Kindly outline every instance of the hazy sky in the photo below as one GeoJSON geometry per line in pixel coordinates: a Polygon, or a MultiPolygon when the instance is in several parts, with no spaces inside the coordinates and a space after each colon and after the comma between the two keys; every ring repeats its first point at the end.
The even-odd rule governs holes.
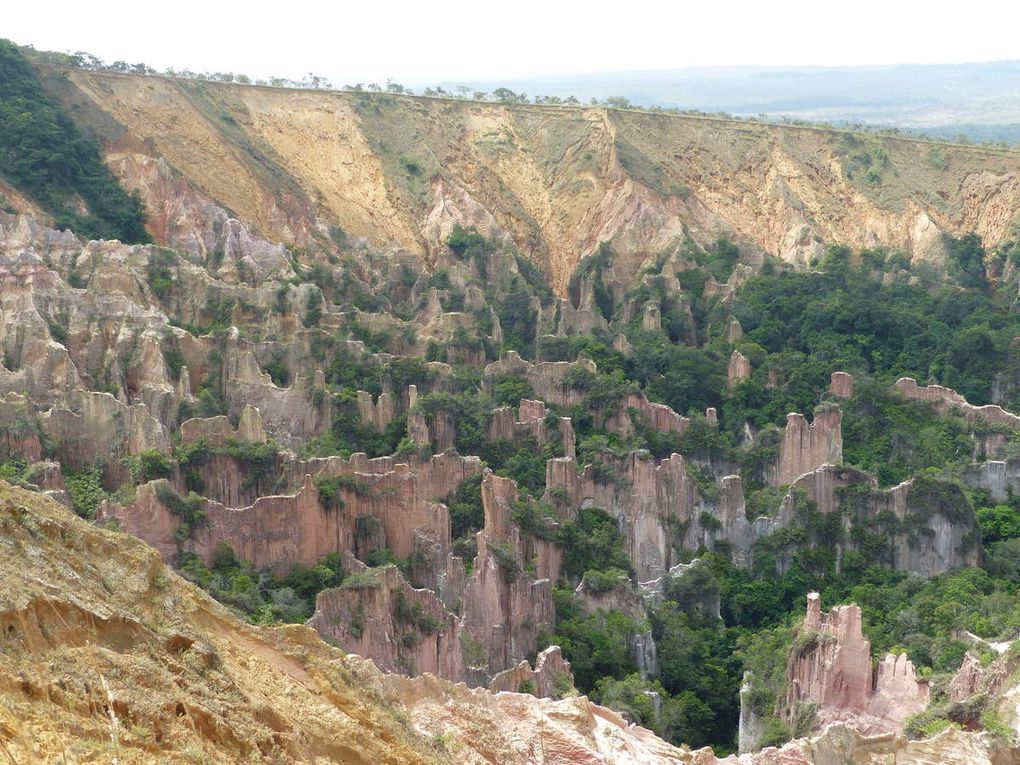
{"type": "Polygon", "coordinates": [[[1020,3],[1009,0],[970,0],[943,11],[939,3],[896,0],[813,0],[661,2],[645,0],[608,4],[553,0],[394,2],[363,0],[356,2],[221,2],[214,0],[54,2],[5,2],[0,35],[43,50],[87,50],[109,61],[145,62],[159,69],[170,67],[299,78],[310,71],[330,78],[337,84],[393,79],[410,84],[463,79],[494,79],[537,75],[749,64],[846,65],[904,63],[952,63],[1020,58],[1020,3]]]}

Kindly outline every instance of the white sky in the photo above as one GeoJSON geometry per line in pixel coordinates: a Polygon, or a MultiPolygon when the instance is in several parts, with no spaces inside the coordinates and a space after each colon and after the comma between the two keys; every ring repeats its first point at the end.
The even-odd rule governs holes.
{"type": "Polygon", "coordinates": [[[417,85],[444,80],[496,79],[538,75],[732,65],[843,65],[909,63],[952,63],[1020,58],[1020,4],[1014,0],[970,0],[966,3],[906,0],[736,0],[633,0],[603,4],[595,0],[505,0],[498,2],[455,0],[395,2],[364,0],[357,2],[173,0],[159,3],[117,0],[8,0],[0,17],[0,36],[47,50],[86,50],[110,61],[144,62],[161,70],[167,67],[299,78],[310,72],[333,79],[334,84],[394,80],[417,85]]]}

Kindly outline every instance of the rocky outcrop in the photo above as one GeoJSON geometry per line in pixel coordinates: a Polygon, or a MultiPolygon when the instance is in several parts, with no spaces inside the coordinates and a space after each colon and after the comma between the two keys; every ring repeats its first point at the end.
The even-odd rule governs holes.
{"type": "MultiPolygon", "coordinates": [[[[307,762],[310,757],[358,765],[449,762],[452,756],[466,763],[498,762],[525,765],[539,752],[545,765],[715,763],[708,750],[698,755],[671,745],[581,696],[556,701],[515,693],[496,693],[452,684],[431,674],[413,678],[382,674],[372,662],[334,650],[304,626],[260,627],[247,624],[163,565],[158,554],[135,537],[91,525],[37,494],[0,484],[0,527],[10,544],[0,545],[0,569],[6,573],[0,599],[0,701],[5,757],[20,763],[70,759],[116,759],[125,765],[193,759],[195,751],[214,762],[237,762],[271,755],[279,763],[307,762]],[[72,754],[66,731],[75,730],[72,754]]],[[[558,673],[566,669],[554,648],[540,654],[535,671],[536,683],[557,688],[558,673]]]]}
{"type": "Polygon", "coordinates": [[[569,407],[580,403],[583,398],[583,391],[573,387],[566,382],[567,375],[576,364],[593,373],[598,369],[593,361],[586,359],[580,359],[576,362],[544,362],[532,363],[522,359],[515,351],[508,351],[500,360],[485,367],[483,374],[483,389],[497,375],[516,375],[526,379],[539,398],[557,406],[569,407]]]}
{"type": "Polygon", "coordinates": [[[799,477],[824,465],[840,465],[842,461],[842,438],[841,429],[842,411],[837,407],[815,409],[814,419],[809,426],[802,414],[788,413],[786,427],[779,448],[779,456],[771,482],[775,485],[785,485],[793,483],[799,477]]]}
{"type": "Polygon", "coordinates": [[[248,405],[242,410],[237,430],[231,426],[228,418],[222,415],[210,418],[195,418],[187,420],[181,424],[181,444],[188,444],[204,441],[209,447],[222,448],[232,439],[256,443],[266,443],[267,437],[262,422],[261,414],[256,407],[248,405]]]}
{"type": "Polygon", "coordinates": [[[515,665],[536,649],[539,633],[555,624],[555,612],[552,596],[552,583],[559,579],[562,551],[551,541],[524,535],[512,519],[514,505],[518,501],[517,488],[513,481],[489,473],[483,478],[482,491],[485,525],[477,535],[477,555],[463,593],[462,626],[480,646],[487,661],[487,672],[495,673],[515,665]],[[535,574],[531,574],[524,570],[521,561],[533,561],[535,574]]]}
{"type": "Polygon", "coordinates": [[[393,245],[432,259],[441,249],[438,238],[455,220],[480,226],[492,235],[510,238],[549,275],[555,292],[564,297],[579,259],[609,241],[614,250],[613,277],[629,283],[651,252],[663,252],[685,230],[701,242],[726,233],[754,263],[765,252],[802,267],[824,252],[823,242],[840,241],[855,249],[882,244],[939,267],[946,257],[943,237],[975,231],[989,247],[1005,242],[1020,204],[1019,166],[1011,155],[952,145],[938,147],[948,158],[937,166],[925,160],[927,146],[902,137],[877,138],[896,184],[878,191],[849,170],[849,155],[844,135],[812,127],[780,126],[723,119],[558,106],[392,99],[361,93],[299,92],[217,84],[196,101],[193,83],[169,79],[141,82],[113,73],[74,71],[60,81],[66,97],[81,103],[92,124],[108,124],[107,161],[129,189],[138,189],[156,216],[151,228],[163,244],[233,249],[234,240],[252,263],[269,265],[283,258],[246,239],[228,218],[270,240],[305,247],[334,227],[378,245],[393,245]],[[424,139],[408,159],[427,169],[431,183],[412,191],[408,174],[381,149],[396,121],[424,139]],[[492,154],[492,130],[514,137],[492,154]],[[220,128],[224,115],[238,125],[236,133],[220,128]],[[634,158],[621,158],[617,145],[627,145],[634,158]],[[555,216],[539,215],[538,210],[558,210],[555,216]]]}
{"type": "Polygon", "coordinates": [[[854,394],[854,380],[853,376],[845,372],[838,371],[831,373],[829,393],[834,397],[843,398],[851,398],[854,394]]]}
{"type": "MultiPolygon", "coordinates": [[[[979,553],[975,532],[977,522],[969,501],[958,484],[923,477],[911,479],[890,489],[878,490],[875,477],[853,468],[826,465],[801,477],[791,485],[774,519],[759,519],[755,526],[756,534],[763,535],[777,528],[794,527],[798,522],[798,513],[803,509],[801,498],[809,500],[823,516],[841,509],[845,511],[845,530],[856,527],[877,537],[886,547],[879,562],[897,569],[927,576],[938,575],[956,567],[977,565],[979,553]]],[[[853,534],[848,534],[836,542],[839,553],[854,549],[853,534]]]]}
{"type": "Polygon", "coordinates": [[[868,736],[849,726],[834,723],[817,735],[790,742],[778,749],[770,747],[750,755],[743,755],[736,761],[743,765],[832,765],[847,763],[858,765],[887,765],[891,763],[909,765],[997,765],[1002,762],[1012,762],[1016,755],[1015,747],[1001,748],[979,735],[950,728],[935,736],[921,740],[908,740],[904,734],[891,733],[868,736]]]}
{"type": "MultiPolygon", "coordinates": [[[[441,516],[420,524],[406,517],[396,529],[388,520],[402,521],[394,511],[373,515],[356,512],[353,525],[345,519],[346,508],[327,521],[335,524],[338,540],[327,527],[322,533],[327,548],[361,554],[362,547],[377,549],[385,544],[400,559],[414,553],[421,558],[419,577],[428,580],[429,589],[413,589],[395,567],[361,572],[339,589],[320,594],[311,626],[346,649],[371,658],[389,671],[433,672],[453,681],[484,685],[496,674],[516,668],[536,650],[539,633],[550,630],[554,621],[552,582],[558,579],[562,552],[552,542],[523,535],[511,517],[518,499],[515,482],[486,473],[481,484],[485,524],[477,536],[478,550],[470,576],[465,579],[462,561],[450,553],[449,522],[445,506],[429,503],[441,516]],[[380,539],[370,543],[358,537],[365,518],[379,518],[382,522],[374,525],[380,539]],[[406,534],[413,531],[406,553],[397,534],[406,534]],[[535,574],[527,573],[522,562],[534,562],[535,574]]],[[[546,670],[536,663],[533,674],[550,673],[559,665],[553,656],[546,670]]],[[[463,459],[452,455],[433,456],[431,463],[463,459]]],[[[195,540],[208,549],[204,535],[195,540]]],[[[310,489],[307,484],[294,501],[310,489]]],[[[520,683],[534,678],[521,676],[520,683]]]]}
{"type": "Polygon", "coordinates": [[[649,401],[642,392],[632,392],[626,396],[617,409],[604,423],[605,429],[625,437],[630,436],[634,431],[634,421],[636,417],[638,423],[659,432],[668,433],[683,433],[690,423],[689,419],[678,414],[669,406],[649,401]]]}
{"type": "Polygon", "coordinates": [[[379,395],[376,401],[373,401],[372,395],[365,391],[357,391],[357,403],[359,414],[363,422],[372,427],[380,433],[385,432],[386,428],[393,419],[394,415],[394,403],[389,393],[384,392],[379,395]]]}
{"type": "Polygon", "coordinates": [[[233,327],[224,345],[222,376],[229,383],[224,386],[224,395],[229,411],[239,416],[247,407],[254,407],[260,412],[266,432],[281,444],[295,446],[308,438],[321,434],[330,425],[327,408],[314,406],[311,400],[313,389],[322,387],[322,382],[317,383],[314,376],[299,376],[291,386],[283,388],[276,386],[269,375],[262,372],[253,349],[241,338],[237,329],[233,327]]]}
{"type": "Polygon", "coordinates": [[[728,387],[732,388],[736,384],[751,377],[752,370],[750,360],[737,350],[734,350],[731,354],[728,367],[727,376],[728,387]]]}
{"type": "Polygon", "coordinates": [[[343,587],[321,591],[316,599],[315,612],[307,624],[326,639],[334,641],[348,651],[370,658],[385,672],[403,672],[409,674],[431,673],[456,682],[465,681],[465,666],[457,617],[449,611],[433,590],[412,588],[393,565],[352,575],[343,587]]]}
{"type": "Polygon", "coordinates": [[[11,392],[0,398],[0,456],[4,459],[20,456],[28,462],[36,462],[42,457],[42,450],[38,423],[28,400],[22,395],[11,392]]]}
{"type": "Polygon", "coordinates": [[[551,411],[541,402],[521,398],[517,418],[511,407],[501,407],[493,411],[489,421],[487,436],[488,442],[515,441],[524,438],[533,438],[538,449],[554,440],[562,442],[565,456],[572,458],[575,454],[575,438],[570,417],[549,416],[551,411]]]}
{"type": "Polygon", "coordinates": [[[135,455],[147,450],[153,450],[166,454],[170,452],[170,438],[160,421],[153,417],[145,404],[126,405],[108,393],[76,392],[69,396],[70,408],[56,406],[38,416],[40,432],[56,446],[55,455],[62,465],[75,469],[99,462],[114,486],[130,481],[130,477],[121,463],[120,456],[128,454],[135,455]]]}
{"type": "Polygon", "coordinates": [[[603,453],[603,468],[590,465],[579,471],[575,461],[570,459],[555,459],[547,462],[547,496],[560,495],[570,507],[598,507],[617,518],[624,540],[625,547],[639,582],[660,579],[676,561],[675,550],[695,550],[702,545],[712,548],[718,539],[729,542],[738,561],[744,561],[752,540],[751,526],[746,517],[740,477],[728,476],[720,482],[717,495],[705,496],[699,483],[690,475],[685,459],[677,453],[659,463],[643,452],[631,452],[625,456],[603,453]]]}
{"type": "Polygon", "coordinates": [[[953,411],[971,421],[976,421],[1003,426],[1012,429],[1020,429],[1020,417],[995,405],[976,406],[971,404],[961,395],[954,390],[937,385],[919,386],[914,378],[900,378],[895,384],[895,389],[906,398],[931,403],[938,412],[953,411]]]}
{"type": "Polygon", "coordinates": [[[559,646],[550,646],[539,653],[536,659],[534,670],[527,661],[523,661],[515,667],[496,674],[488,684],[488,690],[495,692],[505,691],[521,693],[530,693],[536,697],[558,699],[577,692],[573,687],[573,678],[570,668],[570,663],[564,659],[559,646]]]}
{"type": "Polygon", "coordinates": [[[792,723],[798,704],[810,703],[815,705],[818,724],[822,727],[834,722],[841,722],[866,735],[898,732],[906,718],[926,707],[929,693],[927,681],[917,679],[912,664],[905,655],[888,655],[879,663],[877,671],[873,670],[870,643],[862,634],[860,609],[856,605],[837,606],[827,613],[821,611],[819,594],[810,592],[807,601],[807,612],[788,664],[788,691],[781,704],[781,714],[792,723]]]}

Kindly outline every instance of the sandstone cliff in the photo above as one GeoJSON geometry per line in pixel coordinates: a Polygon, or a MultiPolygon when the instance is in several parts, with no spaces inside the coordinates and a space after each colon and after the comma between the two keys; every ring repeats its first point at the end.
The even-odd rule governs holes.
{"type": "Polygon", "coordinates": [[[257,269],[280,268],[284,259],[269,241],[306,247],[328,239],[330,226],[373,241],[412,249],[433,260],[454,223],[511,238],[548,273],[561,296],[580,257],[609,240],[620,255],[615,266],[619,280],[626,283],[649,255],[659,253],[686,230],[706,241],[725,233],[751,253],[767,253],[801,265],[820,254],[823,242],[841,241],[856,247],[884,244],[937,264],[945,257],[941,235],[977,231],[989,245],[1003,241],[1020,208],[1020,166],[1012,154],[958,146],[939,147],[941,160],[933,161],[931,144],[904,138],[864,136],[842,131],[602,109],[459,102],[381,94],[296,91],[70,70],[59,94],[91,125],[101,125],[107,161],[129,189],[138,189],[154,216],[150,226],[159,242],[204,254],[215,249],[236,250],[257,269]],[[853,171],[853,156],[869,155],[881,180],[877,186],[853,171]]]}

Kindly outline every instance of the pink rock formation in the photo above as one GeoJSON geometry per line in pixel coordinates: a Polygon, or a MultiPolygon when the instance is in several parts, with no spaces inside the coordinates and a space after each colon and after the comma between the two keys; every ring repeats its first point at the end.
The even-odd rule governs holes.
{"type": "Polygon", "coordinates": [[[181,444],[188,444],[203,440],[212,448],[222,448],[230,438],[259,443],[264,443],[268,440],[262,424],[261,414],[256,407],[248,405],[242,410],[238,429],[234,431],[227,417],[222,415],[209,418],[195,418],[187,420],[181,424],[181,444]]]}
{"type": "Polygon", "coordinates": [[[947,696],[952,701],[964,701],[977,693],[981,690],[985,678],[985,674],[979,658],[969,651],[965,655],[961,666],[954,675],[947,689],[947,696]]]}
{"type": "Polygon", "coordinates": [[[787,415],[787,422],[772,483],[776,485],[788,485],[801,476],[827,464],[838,465],[842,462],[841,410],[834,408],[816,410],[813,422],[809,426],[804,416],[793,412],[787,415]]]}
{"type": "Polygon", "coordinates": [[[962,395],[951,389],[936,385],[920,387],[914,379],[906,377],[898,379],[894,387],[900,394],[909,399],[930,402],[939,411],[955,410],[969,420],[975,420],[1006,425],[1012,428],[1020,428],[1020,416],[1006,411],[996,405],[975,406],[969,403],[962,395]]]}
{"type": "Polygon", "coordinates": [[[507,691],[512,692],[529,692],[539,698],[548,698],[557,699],[569,694],[573,689],[573,678],[569,662],[564,659],[559,646],[550,646],[537,655],[534,670],[527,661],[522,661],[516,666],[496,674],[486,687],[493,692],[507,691]]]}
{"type": "MultiPolygon", "coordinates": [[[[258,497],[250,507],[232,508],[210,499],[205,503],[206,521],[194,534],[188,545],[208,563],[219,543],[229,544],[240,557],[260,568],[270,567],[283,573],[296,563],[315,565],[327,552],[353,550],[357,518],[367,516],[378,518],[384,530],[386,544],[398,559],[408,557],[414,550],[414,530],[425,528],[435,530],[446,552],[449,547],[449,516],[445,506],[431,500],[448,494],[464,480],[482,469],[479,459],[442,454],[411,466],[386,457],[376,460],[331,458],[307,464],[322,476],[351,475],[357,481],[355,486],[342,488],[343,507],[337,513],[322,506],[311,475],[306,475],[296,493],[258,497]]],[[[142,486],[134,503],[124,506],[106,504],[99,516],[104,519],[116,517],[125,529],[166,553],[176,549],[174,531],[179,522],[142,486]]]]}
{"type": "Polygon", "coordinates": [[[631,413],[654,430],[661,432],[684,433],[691,420],[678,414],[668,405],[650,402],[641,392],[632,392],[624,399],[617,410],[607,418],[604,424],[605,429],[625,437],[634,433],[634,423],[631,413]]]}
{"type": "Polygon", "coordinates": [[[732,388],[737,382],[750,378],[752,371],[750,361],[743,354],[736,350],[734,350],[731,355],[728,368],[727,379],[728,387],[732,388]]]}
{"type": "Polygon", "coordinates": [[[782,714],[792,722],[798,702],[810,702],[817,705],[817,720],[821,727],[836,722],[848,724],[866,735],[899,731],[905,719],[925,707],[928,699],[928,682],[916,678],[913,666],[905,655],[889,655],[879,663],[877,674],[872,668],[870,642],[862,635],[860,609],[856,605],[838,606],[826,614],[821,611],[819,593],[810,593],[807,598],[807,611],[798,641],[803,646],[791,654],[788,666],[788,692],[782,703],[782,714]]]}
{"type": "Polygon", "coordinates": [[[0,398],[0,458],[6,459],[15,456],[21,456],[28,462],[35,462],[41,459],[42,449],[38,429],[38,424],[27,399],[20,394],[11,392],[0,398]]]}
{"type": "Polygon", "coordinates": [[[727,331],[726,338],[727,342],[731,344],[736,342],[742,338],[743,334],[743,328],[739,321],[734,317],[730,317],[727,326],[727,331]]]}
{"type": "Polygon", "coordinates": [[[204,440],[211,447],[218,448],[224,446],[228,439],[237,437],[236,432],[230,424],[229,420],[225,415],[206,418],[194,418],[187,420],[181,424],[181,444],[189,444],[204,440]]]}
{"type": "Polygon", "coordinates": [[[554,439],[562,439],[565,456],[573,457],[575,453],[575,438],[570,418],[557,417],[551,427],[546,421],[550,411],[542,402],[525,399],[521,399],[517,419],[514,418],[513,410],[509,407],[500,407],[492,412],[487,433],[487,442],[494,443],[500,441],[511,441],[523,437],[533,437],[539,449],[554,439]]]}
{"type": "MultiPolygon", "coordinates": [[[[471,575],[465,582],[462,562],[450,554],[449,521],[442,525],[416,524],[411,544],[421,544],[425,535],[435,548],[430,572],[434,589],[411,589],[397,569],[388,569],[384,577],[373,569],[364,576],[376,578],[362,587],[360,581],[320,595],[311,625],[347,649],[376,660],[389,671],[434,672],[453,680],[478,684],[488,682],[492,675],[513,668],[536,649],[539,634],[552,628],[554,617],[551,582],[558,579],[562,552],[550,541],[523,536],[511,517],[518,497],[515,482],[486,473],[481,486],[486,526],[478,535],[478,551],[471,575]],[[444,625],[426,633],[434,636],[419,640],[406,627],[408,609],[417,610],[444,625]],[[463,613],[459,619],[449,612],[451,603],[459,603],[463,613]],[[521,561],[535,563],[535,575],[526,572],[521,561]],[[370,635],[361,614],[372,616],[370,635]]],[[[547,667],[538,663],[533,672],[542,683],[551,683],[564,669],[552,653],[547,667]]],[[[356,549],[349,529],[342,528],[335,549],[347,551],[356,549]]],[[[386,541],[395,551],[390,528],[386,528],[386,541]]],[[[432,460],[460,459],[448,454],[432,460]]],[[[432,504],[446,516],[445,506],[432,504]]]]}
{"type": "Polygon", "coordinates": [[[846,372],[839,371],[831,373],[830,379],[830,394],[837,397],[846,398],[852,397],[854,393],[854,380],[853,376],[846,372]]]}
{"type": "Polygon", "coordinates": [[[362,421],[374,428],[378,432],[384,432],[386,428],[393,419],[394,415],[394,403],[389,393],[384,392],[379,395],[376,401],[373,401],[372,396],[369,392],[358,390],[357,395],[357,407],[362,421]]]}
{"type": "Polygon", "coordinates": [[[478,553],[463,595],[463,628],[484,648],[489,672],[497,672],[514,665],[534,650],[540,632],[555,623],[552,597],[552,583],[559,578],[562,552],[553,542],[524,535],[510,517],[517,499],[517,488],[513,481],[486,473],[481,486],[486,525],[477,536],[478,553]],[[535,561],[535,576],[522,571],[521,561],[535,561]]]}

